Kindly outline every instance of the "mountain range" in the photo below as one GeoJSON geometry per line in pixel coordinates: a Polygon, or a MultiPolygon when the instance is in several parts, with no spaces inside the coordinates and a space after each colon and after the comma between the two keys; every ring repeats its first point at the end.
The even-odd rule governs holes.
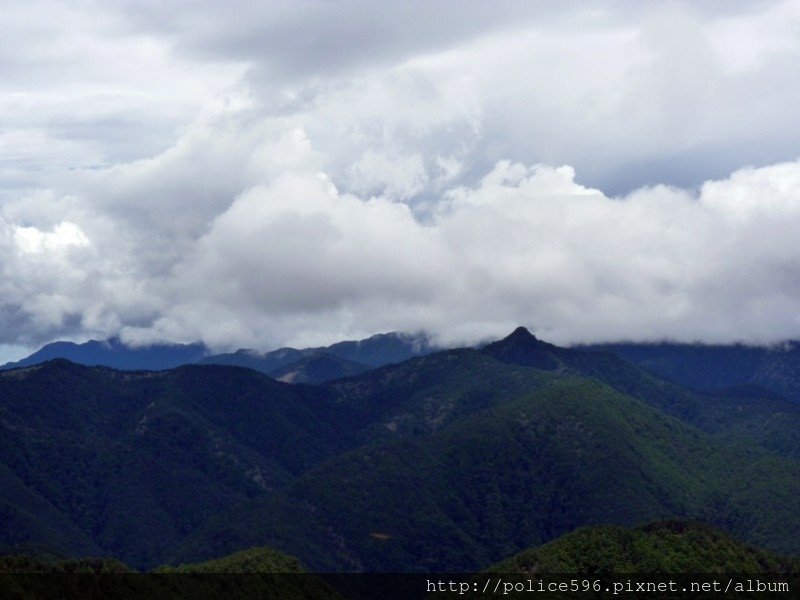
{"type": "Polygon", "coordinates": [[[395,332],[375,335],[363,340],[339,342],[330,346],[299,349],[286,347],[267,352],[244,349],[225,354],[213,354],[203,343],[185,344],[154,344],[139,346],[129,346],[117,338],[101,341],[93,340],[83,343],[61,341],[48,344],[26,358],[0,366],[0,370],[32,366],[58,358],[88,366],[104,366],[122,370],[165,370],[188,364],[213,364],[246,367],[290,383],[319,383],[363,372],[372,368],[398,362],[429,353],[435,349],[424,334],[403,334],[395,332]]]}
{"type": "Polygon", "coordinates": [[[130,346],[124,343],[118,337],[102,341],[92,340],[81,344],[65,341],[59,341],[48,344],[25,358],[0,366],[3,370],[36,365],[54,359],[65,359],[75,363],[90,366],[105,366],[122,370],[158,370],[174,368],[183,364],[194,363],[209,355],[209,351],[202,343],[188,344],[156,344],[144,346],[130,346]]]}
{"type": "MultiPolygon", "coordinates": [[[[214,354],[203,343],[183,344],[153,344],[142,346],[129,346],[116,337],[103,341],[93,340],[80,344],[63,341],[48,344],[29,356],[0,366],[0,370],[30,366],[58,358],[89,366],[105,366],[122,370],[164,370],[187,364],[213,364],[247,367],[289,383],[317,384],[362,373],[371,369],[439,351],[423,333],[407,334],[393,332],[375,335],[362,340],[341,342],[325,347],[293,348],[287,347],[265,352],[243,348],[232,353],[214,354]]],[[[663,379],[702,393],[741,398],[781,398],[800,403],[800,342],[787,341],[770,346],[724,345],[663,343],[608,343],[573,347],[588,352],[608,352],[663,379]]],[[[527,358],[528,365],[547,370],[558,362],[534,364],[535,356],[527,358]]],[[[543,354],[541,360],[555,360],[543,354]]]]}
{"type": "Polygon", "coordinates": [[[753,396],[779,396],[794,402],[800,402],[800,343],[793,340],[770,346],[748,346],[740,344],[724,345],[661,343],[621,343],[586,346],[587,351],[608,351],[663,378],[689,388],[707,392],[716,392],[728,395],[753,396]]]}
{"type": "Polygon", "coordinates": [[[800,406],[782,398],[699,393],[662,379],[610,352],[559,347],[542,341],[521,327],[506,338],[479,349],[465,348],[434,352],[318,385],[286,384],[247,368],[208,364],[187,365],[164,371],[126,371],[79,365],[61,359],[0,372],[0,551],[47,552],[65,556],[109,555],[137,568],[206,560],[254,546],[269,546],[296,556],[313,571],[435,571],[476,570],[586,525],[632,526],[649,521],[683,517],[709,523],[750,543],[784,554],[800,554],[796,523],[800,522],[800,406]]]}

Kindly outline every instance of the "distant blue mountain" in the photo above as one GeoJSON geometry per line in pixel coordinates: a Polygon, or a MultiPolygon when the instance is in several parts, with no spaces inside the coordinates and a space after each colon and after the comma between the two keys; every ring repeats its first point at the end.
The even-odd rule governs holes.
{"type": "Polygon", "coordinates": [[[195,363],[210,353],[208,349],[203,343],[183,344],[155,344],[143,346],[129,347],[116,337],[105,341],[91,340],[82,344],[60,341],[46,345],[26,358],[0,366],[1,370],[35,365],[57,358],[63,358],[75,363],[90,366],[106,366],[122,370],[159,370],[170,369],[184,364],[195,363]]]}
{"type": "Polygon", "coordinates": [[[399,363],[414,357],[429,354],[437,350],[424,334],[404,334],[393,332],[375,335],[363,340],[338,342],[330,346],[300,349],[285,348],[263,353],[254,350],[242,349],[232,353],[204,357],[199,363],[248,367],[276,378],[287,379],[294,382],[319,383],[354,374],[389,364],[399,363]]]}
{"type": "Polygon", "coordinates": [[[758,389],[760,396],[776,394],[794,402],[800,403],[800,342],[791,341],[770,347],[735,345],[715,345],[668,343],[624,343],[600,344],[582,347],[587,350],[611,352],[629,362],[646,369],[658,376],[686,387],[706,392],[725,390],[728,394],[737,388],[736,396],[745,393],[752,395],[758,389]]]}
{"type": "Polygon", "coordinates": [[[343,341],[322,349],[326,353],[336,357],[365,365],[372,368],[402,362],[410,358],[429,354],[440,349],[433,346],[424,334],[403,334],[394,332],[374,335],[366,339],[358,341],[343,341]]]}
{"type": "Polygon", "coordinates": [[[374,335],[364,340],[339,342],[330,346],[300,349],[284,348],[268,352],[242,349],[232,353],[213,355],[203,343],[183,344],[157,344],[135,347],[126,346],[118,337],[104,341],[92,340],[81,344],[59,341],[46,345],[26,358],[0,366],[0,370],[36,365],[57,358],[88,366],[105,366],[122,370],[163,370],[194,363],[226,365],[250,368],[276,378],[282,378],[293,382],[318,383],[355,374],[384,365],[401,362],[413,357],[428,354],[434,351],[426,336],[392,333],[374,335]]]}

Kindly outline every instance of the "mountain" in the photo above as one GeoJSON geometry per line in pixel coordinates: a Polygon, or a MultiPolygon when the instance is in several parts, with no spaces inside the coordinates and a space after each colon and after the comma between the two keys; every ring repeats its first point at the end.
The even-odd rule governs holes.
{"type": "Polygon", "coordinates": [[[248,349],[240,349],[234,352],[207,356],[199,360],[199,364],[208,364],[234,366],[249,368],[267,375],[322,352],[322,348],[312,348],[299,350],[294,348],[281,348],[273,351],[264,352],[248,349]]]}
{"type": "Polygon", "coordinates": [[[502,362],[527,366],[549,371],[558,369],[562,364],[562,357],[566,358],[572,355],[570,351],[542,341],[537,338],[524,327],[518,327],[507,337],[484,346],[482,352],[502,362]]]}
{"type": "Polygon", "coordinates": [[[741,386],[748,386],[761,388],[800,404],[800,342],[787,342],[780,345],[768,347],[737,345],[716,345],[661,343],[621,343],[589,346],[585,349],[611,352],[627,361],[642,367],[655,374],[683,386],[703,391],[708,391],[741,386]]]}
{"type": "Polygon", "coordinates": [[[188,364],[198,363],[246,367],[274,377],[294,382],[317,383],[360,373],[371,368],[404,361],[412,357],[428,354],[435,351],[424,334],[387,333],[375,335],[364,340],[339,342],[330,346],[300,349],[284,348],[264,353],[253,350],[241,349],[232,353],[212,355],[203,343],[185,344],[154,344],[142,346],[127,346],[118,337],[103,341],[93,340],[80,344],[62,341],[48,344],[26,358],[0,366],[0,370],[32,366],[54,359],[65,359],[75,363],[90,366],[104,366],[122,370],[165,370],[188,364]]]}
{"type": "Polygon", "coordinates": [[[0,548],[7,550],[38,546],[63,555],[108,554],[139,568],[160,561],[190,532],[212,515],[224,508],[280,488],[319,461],[335,455],[354,443],[346,425],[347,409],[332,414],[331,394],[325,390],[284,384],[250,370],[217,366],[186,366],[167,372],[121,372],[102,367],[86,367],[59,360],[31,367],[0,372],[0,511],[9,519],[0,532],[0,548]]]}
{"type": "Polygon", "coordinates": [[[453,349],[415,357],[321,385],[285,384],[249,369],[215,365],[190,365],[163,372],[126,372],[59,361],[0,372],[0,511],[14,519],[0,530],[0,551],[30,548],[66,556],[111,555],[137,568],[201,561],[255,546],[269,546],[297,557],[314,570],[450,571],[479,569],[532,546],[538,546],[580,526],[606,524],[629,526],[652,520],[686,518],[708,522],[751,543],[783,553],[800,553],[800,542],[791,524],[800,521],[800,466],[798,446],[800,407],[777,397],[766,401],[745,389],[731,395],[697,394],[660,378],[611,354],[548,345],[523,329],[481,349],[453,349]]]}
{"type": "Polygon", "coordinates": [[[290,380],[299,382],[318,383],[362,372],[368,369],[401,362],[414,357],[432,353],[435,349],[424,334],[385,333],[375,335],[361,341],[344,341],[325,347],[299,349],[285,348],[263,353],[244,349],[232,353],[209,356],[198,361],[203,364],[220,364],[247,367],[277,378],[284,378],[295,372],[300,372],[290,380]]]}
{"type": "Polygon", "coordinates": [[[392,332],[394,333],[378,334],[359,341],[345,341],[333,344],[323,350],[328,354],[373,368],[389,364],[398,363],[417,356],[423,356],[431,353],[436,350],[424,334],[404,334],[392,332]]]}
{"type": "Polygon", "coordinates": [[[62,341],[48,344],[29,356],[18,361],[4,364],[0,369],[8,369],[31,366],[55,359],[62,358],[78,364],[90,366],[100,365],[122,370],[159,370],[175,368],[180,365],[197,362],[208,354],[208,349],[202,344],[157,344],[132,347],[124,344],[117,337],[104,341],[93,340],[80,344],[62,341]]]}
{"type": "Polygon", "coordinates": [[[634,528],[626,528],[615,526],[601,526],[580,528],[540,547],[528,549],[491,567],[487,572],[504,573],[579,573],[583,575],[595,575],[619,573],[732,573],[765,574],[796,573],[800,565],[797,561],[749,546],[714,528],[700,523],[675,520],[654,523],[634,528]]]}
{"type": "Polygon", "coordinates": [[[760,446],[787,457],[800,458],[800,437],[795,432],[800,430],[800,405],[786,400],[778,394],[754,385],[741,385],[723,388],[703,393],[690,390],[660,378],[643,368],[630,363],[608,350],[587,347],[563,348],[540,340],[524,328],[518,328],[508,337],[485,346],[481,351],[507,363],[528,366],[560,374],[595,378],[606,383],[618,391],[635,397],[702,430],[738,443],[760,446]]]}
{"type": "Polygon", "coordinates": [[[270,376],[287,383],[295,383],[318,384],[349,376],[357,375],[369,370],[368,366],[322,352],[302,359],[294,363],[272,371],[270,376]]]}
{"type": "Polygon", "coordinates": [[[176,556],[188,561],[254,544],[268,544],[299,556],[314,570],[420,571],[475,570],[529,546],[541,544],[582,525],[606,523],[630,525],[649,520],[682,517],[710,522],[757,544],[783,552],[800,552],[794,532],[785,526],[800,517],[800,464],[759,450],[729,445],[633,398],[621,394],[596,381],[569,378],[550,381],[531,393],[498,402],[439,426],[442,413],[429,413],[427,434],[422,427],[401,428],[405,411],[388,422],[404,433],[354,449],[322,463],[274,495],[255,499],[209,520],[201,530],[192,534],[176,556]]]}

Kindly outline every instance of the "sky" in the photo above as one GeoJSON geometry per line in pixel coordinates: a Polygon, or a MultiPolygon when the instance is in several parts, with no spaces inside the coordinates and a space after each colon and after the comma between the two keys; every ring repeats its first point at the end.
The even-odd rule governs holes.
{"type": "Polygon", "coordinates": [[[51,340],[120,337],[130,344],[201,341],[218,350],[316,345],[388,331],[425,331],[441,344],[465,344],[502,336],[521,324],[554,343],[660,339],[767,344],[800,337],[800,4],[795,1],[604,2],[299,0],[262,2],[0,2],[0,358],[15,358],[51,340]]]}

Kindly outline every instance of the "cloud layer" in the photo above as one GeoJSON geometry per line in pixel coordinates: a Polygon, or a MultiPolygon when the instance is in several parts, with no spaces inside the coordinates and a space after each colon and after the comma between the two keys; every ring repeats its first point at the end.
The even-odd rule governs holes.
{"type": "Polygon", "coordinates": [[[328,3],[295,3],[220,13],[216,3],[166,13],[160,4],[55,6],[61,22],[40,18],[45,5],[15,11],[13,61],[3,62],[0,97],[9,124],[0,131],[0,343],[34,345],[54,338],[120,335],[133,342],[201,340],[220,348],[321,343],[388,330],[427,330],[446,343],[474,342],[526,323],[546,338],[561,342],[637,339],[772,342],[800,335],[800,153],[796,144],[800,13],[794,3],[705,3],[703,10],[679,3],[645,10],[640,3],[598,3],[554,11],[552,3],[435,4],[401,12],[349,1],[334,11],[328,3]],[[436,27],[451,16],[452,28],[436,27]]]}

